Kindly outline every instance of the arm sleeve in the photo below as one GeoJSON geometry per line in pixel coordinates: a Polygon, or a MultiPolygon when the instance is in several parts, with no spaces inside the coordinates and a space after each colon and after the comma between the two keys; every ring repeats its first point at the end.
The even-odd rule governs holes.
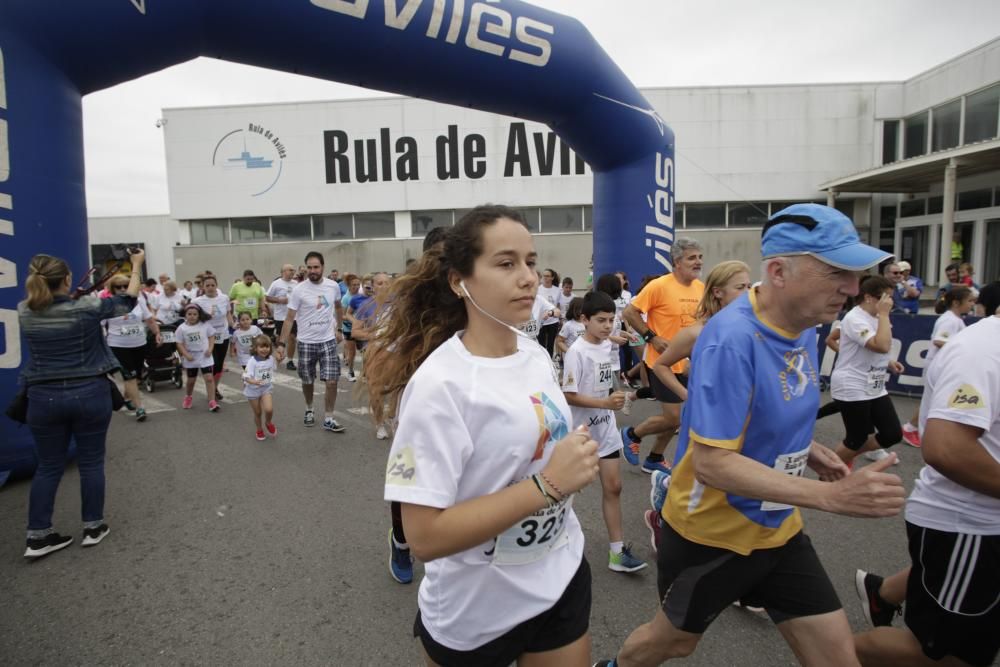
{"type": "MultiPolygon", "coordinates": [[[[936,357],[932,368],[940,370],[933,388],[933,393],[927,414],[928,418],[942,419],[982,429],[987,432],[1000,416],[1000,373],[996,372],[995,365],[991,368],[974,349],[963,347],[943,364],[936,357]]],[[[944,350],[955,352],[955,346],[963,345],[959,340],[946,346],[944,350]]]]}
{"type": "Polygon", "coordinates": [[[853,318],[845,318],[841,325],[841,336],[848,338],[855,342],[863,348],[869,340],[875,337],[877,331],[861,320],[853,318]]]}
{"type": "Polygon", "coordinates": [[[562,390],[565,392],[571,392],[578,393],[582,370],[582,361],[580,353],[571,347],[564,356],[563,365],[563,375],[562,390]]]}
{"type": "Polygon", "coordinates": [[[646,289],[644,289],[636,296],[631,300],[630,305],[637,309],[643,313],[648,313],[651,309],[657,305],[655,292],[659,290],[651,289],[651,285],[648,285],[646,289]]]}
{"type": "Polygon", "coordinates": [[[298,312],[300,309],[301,296],[299,291],[297,287],[292,289],[289,293],[288,297],[289,301],[287,307],[298,312]]]}
{"type": "Polygon", "coordinates": [[[401,416],[387,464],[384,491],[385,500],[402,502],[444,509],[455,504],[458,491],[458,481],[462,475],[465,463],[472,454],[473,444],[462,415],[450,392],[441,390],[441,384],[426,376],[411,381],[405,392],[401,407],[401,416]]]}
{"type": "Polygon", "coordinates": [[[724,343],[708,345],[700,349],[696,348],[692,365],[693,371],[688,389],[688,401],[684,409],[690,412],[690,437],[703,444],[738,451],[742,448],[744,432],[752,401],[754,372],[752,360],[741,350],[736,349],[735,340],[724,343]]]}

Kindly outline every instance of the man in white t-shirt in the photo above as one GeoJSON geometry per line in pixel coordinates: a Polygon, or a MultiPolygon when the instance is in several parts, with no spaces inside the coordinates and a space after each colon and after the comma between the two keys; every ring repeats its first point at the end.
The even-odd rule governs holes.
{"type": "MultiPolygon", "coordinates": [[[[284,325],[287,315],[289,299],[292,291],[297,283],[294,279],[295,269],[292,264],[283,264],[281,271],[281,275],[271,283],[266,293],[265,299],[269,304],[273,304],[272,315],[275,322],[275,337],[281,340],[284,330],[284,325]]],[[[296,354],[297,327],[293,321],[290,325],[290,331],[287,339],[288,343],[287,354],[288,359],[286,366],[288,370],[297,370],[292,359],[296,354]]]]}
{"type": "MultiPolygon", "coordinates": [[[[958,333],[938,352],[926,373],[920,420],[922,454],[926,463],[907,502],[905,517],[912,563],[905,587],[905,628],[878,627],[855,638],[858,655],[863,664],[937,664],[946,656],[971,665],[992,665],[1000,652],[1000,509],[1000,344],[1000,316],[988,317],[958,333]]],[[[878,607],[877,602],[894,597],[881,588],[881,578],[858,571],[858,585],[870,610],[878,607]]]]}
{"type": "Polygon", "coordinates": [[[316,424],[313,408],[314,382],[318,363],[320,380],[326,384],[324,402],[325,411],[323,429],[337,433],[345,430],[334,418],[334,410],[337,396],[337,385],[340,375],[340,362],[337,352],[337,345],[342,339],[340,328],[343,313],[340,288],[337,283],[324,277],[324,260],[321,253],[312,250],[305,256],[306,280],[293,288],[288,302],[284,328],[277,346],[278,363],[283,358],[293,324],[298,323],[298,372],[306,405],[304,420],[306,427],[316,424]]]}

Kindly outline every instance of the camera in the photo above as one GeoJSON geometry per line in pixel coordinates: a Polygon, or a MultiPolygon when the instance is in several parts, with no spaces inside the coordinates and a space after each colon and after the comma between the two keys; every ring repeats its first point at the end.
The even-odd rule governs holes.
{"type": "Polygon", "coordinates": [[[125,244],[111,244],[110,249],[113,259],[120,261],[128,260],[130,256],[138,252],[138,249],[128,246],[125,244]]]}

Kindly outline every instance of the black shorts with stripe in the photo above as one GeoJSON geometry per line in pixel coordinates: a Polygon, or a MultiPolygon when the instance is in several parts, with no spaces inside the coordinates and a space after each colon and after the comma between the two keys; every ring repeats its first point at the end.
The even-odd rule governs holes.
{"type": "Polygon", "coordinates": [[[906,522],[912,568],[908,579],[904,618],[906,625],[919,641],[925,655],[937,661],[950,655],[972,665],[991,666],[1000,652],[1000,535],[976,535],[938,531],[906,522]]]}

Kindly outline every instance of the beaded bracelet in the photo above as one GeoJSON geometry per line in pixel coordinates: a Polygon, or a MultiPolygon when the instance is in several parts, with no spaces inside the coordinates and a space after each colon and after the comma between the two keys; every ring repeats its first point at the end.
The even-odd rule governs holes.
{"type": "Polygon", "coordinates": [[[546,491],[542,482],[538,474],[530,476],[533,481],[545,500],[547,505],[551,507],[559,502],[546,491]]]}
{"type": "Polygon", "coordinates": [[[544,480],[547,485],[558,495],[558,501],[562,501],[566,496],[543,472],[539,472],[540,477],[544,480]]]}

